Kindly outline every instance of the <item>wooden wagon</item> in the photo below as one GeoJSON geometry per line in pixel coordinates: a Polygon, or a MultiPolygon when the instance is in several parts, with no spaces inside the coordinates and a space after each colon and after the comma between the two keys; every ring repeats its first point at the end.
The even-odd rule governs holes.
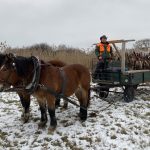
{"type": "MultiPolygon", "coordinates": [[[[96,84],[94,88],[94,90],[96,90],[101,98],[105,98],[107,97],[109,93],[109,89],[115,87],[122,87],[123,91],[124,99],[126,102],[130,102],[134,99],[135,93],[135,91],[140,84],[150,82],[150,70],[129,70],[128,67],[125,62],[126,58],[125,57],[126,47],[126,43],[129,42],[136,41],[134,40],[116,40],[114,41],[109,41],[109,43],[111,43],[115,49],[120,58],[120,60],[114,60],[110,63],[108,68],[103,70],[98,73],[98,79],[96,80],[96,84]],[[119,51],[116,45],[116,43],[120,43],[122,44],[122,48],[121,51],[119,51]]],[[[93,60],[92,60],[93,67],[94,69],[95,65],[95,61],[93,60]]]]}

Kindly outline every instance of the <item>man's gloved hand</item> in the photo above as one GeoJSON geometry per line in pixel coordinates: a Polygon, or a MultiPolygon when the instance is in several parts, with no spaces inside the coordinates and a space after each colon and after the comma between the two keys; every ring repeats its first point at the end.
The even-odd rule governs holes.
{"type": "Polygon", "coordinates": [[[102,56],[99,56],[99,60],[102,60],[103,59],[102,56]]]}

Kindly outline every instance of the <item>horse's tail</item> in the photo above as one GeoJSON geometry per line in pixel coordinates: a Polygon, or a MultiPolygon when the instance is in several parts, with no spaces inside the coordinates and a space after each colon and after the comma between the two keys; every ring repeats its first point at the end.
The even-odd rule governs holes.
{"type": "Polygon", "coordinates": [[[89,88],[88,91],[88,96],[87,107],[90,105],[91,91],[91,88],[89,88]]]}

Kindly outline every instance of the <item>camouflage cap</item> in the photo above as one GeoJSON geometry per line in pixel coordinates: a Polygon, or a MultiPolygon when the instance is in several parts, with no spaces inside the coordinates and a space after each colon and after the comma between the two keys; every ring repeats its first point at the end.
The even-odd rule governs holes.
{"type": "Polygon", "coordinates": [[[101,41],[102,38],[107,39],[106,35],[102,35],[100,38],[101,41]]]}

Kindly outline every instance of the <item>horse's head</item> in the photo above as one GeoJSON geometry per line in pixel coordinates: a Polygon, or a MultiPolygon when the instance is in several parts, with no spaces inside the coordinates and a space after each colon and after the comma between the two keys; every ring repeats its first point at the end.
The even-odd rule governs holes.
{"type": "Polygon", "coordinates": [[[7,86],[5,85],[9,86],[13,83],[15,82],[12,82],[16,80],[16,77],[15,79],[13,75],[13,79],[12,76],[13,74],[14,76],[15,69],[16,71],[14,60],[15,56],[14,55],[10,53],[11,54],[0,54],[0,86],[3,87],[4,85],[7,86]]]}
{"type": "Polygon", "coordinates": [[[15,61],[14,63],[15,56],[11,53],[7,54],[1,54],[0,57],[0,72],[2,72],[7,71],[11,69],[11,70],[14,69],[15,69],[15,61]]]}

